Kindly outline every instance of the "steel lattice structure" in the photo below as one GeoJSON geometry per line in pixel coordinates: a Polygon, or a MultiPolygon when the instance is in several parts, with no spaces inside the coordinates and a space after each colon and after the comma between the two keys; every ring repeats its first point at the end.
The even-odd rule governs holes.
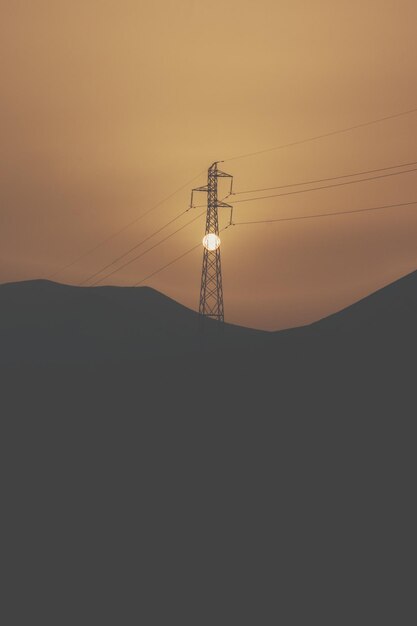
{"type": "MultiPolygon", "coordinates": [[[[221,262],[220,245],[216,249],[211,250],[204,246],[199,306],[199,312],[203,319],[208,318],[216,319],[220,322],[224,322],[224,309],[221,262]]],[[[233,177],[229,174],[225,173],[217,168],[218,162],[214,162],[208,170],[208,181],[206,186],[197,188],[193,190],[192,194],[196,191],[207,193],[207,211],[206,218],[205,235],[214,235],[219,237],[218,207],[226,207],[232,209],[231,205],[224,203],[218,199],[218,177],[226,177],[231,179],[231,183],[229,196],[232,191],[233,177]]],[[[191,200],[191,207],[192,205],[193,194],[191,200]]]]}

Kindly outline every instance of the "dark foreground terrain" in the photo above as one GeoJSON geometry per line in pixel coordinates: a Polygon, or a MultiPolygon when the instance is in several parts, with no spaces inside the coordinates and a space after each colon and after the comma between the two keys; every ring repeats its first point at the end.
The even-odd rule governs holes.
{"type": "Polygon", "coordinates": [[[3,537],[11,557],[7,560],[5,595],[15,594],[13,616],[6,623],[79,624],[339,624],[413,624],[408,601],[414,591],[413,574],[414,527],[417,312],[417,273],[412,274],[342,311],[308,327],[275,334],[228,326],[220,335],[214,323],[209,324],[201,341],[196,314],[151,289],[79,288],[38,281],[0,286],[0,362],[2,387],[3,537]]]}

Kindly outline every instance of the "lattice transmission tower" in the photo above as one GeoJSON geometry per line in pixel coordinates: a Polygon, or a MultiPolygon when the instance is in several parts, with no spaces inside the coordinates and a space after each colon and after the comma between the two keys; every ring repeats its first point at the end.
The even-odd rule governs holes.
{"type": "Polygon", "coordinates": [[[218,162],[214,162],[208,170],[208,178],[207,185],[192,190],[190,207],[193,208],[193,192],[207,192],[207,207],[205,233],[203,241],[204,246],[200,293],[199,312],[202,319],[209,318],[224,322],[224,309],[221,262],[218,211],[219,207],[231,208],[230,223],[232,223],[232,206],[218,199],[218,178],[230,178],[230,188],[228,196],[232,193],[233,176],[218,169],[218,162]]]}

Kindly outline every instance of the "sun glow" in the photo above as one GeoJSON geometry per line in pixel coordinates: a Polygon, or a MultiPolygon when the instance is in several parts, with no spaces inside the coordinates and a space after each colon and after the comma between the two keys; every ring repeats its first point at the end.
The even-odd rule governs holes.
{"type": "Polygon", "coordinates": [[[205,235],[202,241],[204,247],[209,251],[214,251],[218,248],[219,248],[221,241],[219,237],[214,233],[210,233],[205,235]]]}

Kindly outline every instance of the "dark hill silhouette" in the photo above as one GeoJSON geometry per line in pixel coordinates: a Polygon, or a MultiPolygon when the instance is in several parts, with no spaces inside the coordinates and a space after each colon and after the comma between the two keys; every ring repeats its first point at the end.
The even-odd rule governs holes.
{"type": "MultiPolygon", "coordinates": [[[[0,285],[0,364],[47,363],[100,363],[126,361],[140,361],[144,358],[154,358],[171,355],[185,355],[199,350],[198,314],[149,287],[134,288],[118,287],[80,288],[42,280],[0,285]]],[[[227,342],[237,346],[258,341],[265,333],[226,324],[225,335],[227,342]]],[[[209,320],[206,328],[208,348],[216,346],[217,324],[209,320]]]]}
{"type": "MultiPolygon", "coordinates": [[[[0,285],[1,394],[0,399],[4,475],[3,504],[3,533],[12,550],[10,577],[25,582],[25,602],[35,619],[41,612],[36,603],[43,597],[49,612],[42,622],[55,624],[67,616],[78,593],[95,605],[81,624],[94,615],[101,624],[134,623],[135,607],[147,600],[152,606],[150,624],[248,623],[333,624],[382,622],[375,607],[384,606],[384,585],[392,598],[400,573],[407,569],[399,555],[408,555],[415,531],[412,516],[414,484],[416,307],[417,273],[413,273],[338,313],[306,327],[271,334],[227,325],[221,344],[211,327],[204,351],[195,342],[197,315],[152,289],[79,288],[40,281],[0,285]],[[117,599],[117,613],[109,614],[104,589],[117,599]],[[281,618],[274,618],[279,604],[281,618]]],[[[390,623],[408,621],[402,607],[403,584],[393,612],[382,611],[390,623]]]]}
{"type": "MultiPolygon", "coordinates": [[[[0,366],[4,370],[3,381],[10,380],[11,386],[25,384],[31,386],[35,395],[64,395],[75,400],[81,393],[90,396],[97,412],[99,398],[105,411],[113,402],[130,406],[131,396],[141,392],[141,407],[147,405],[151,413],[159,403],[168,402],[169,393],[160,393],[165,388],[181,400],[173,404],[186,412],[188,406],[196,408],[207,395],[223,396],[238,411],[260,411],[275,403],[277,394],[281,407],[288,411],[305,413],[310,400],[319,402],[325,412],[344,396],[343,410],[351,403],[365,411],[370,402],[382,401],[383,393],[391,393],[391,401],[403,405],[414,404],[413,386],[417,343],[417,272],[413,272],[344,309],[308,326],[272,333],[225,324],[224,333],[219,333],[217,322],[208,321],[202,345],[197,313],[150,288],[101,287],[74,287],[41,280],[0,285],[0,366]],[[104,399],[110,390],[115,395],[107,404],[104,399]]],[[[201,410],[209,410],[210,402],[207,398],[201,410]]]]}
{"type": "Polygon", "coordinates": [[[342,310],[307,326],[276,333],[277,344],[281,345],[289,358],[297,358],[300,353],[311,359],[319,368],[326,366],[325,359],[333,358],[335,367],[362,368],[367,363],[378,368],[386,361],[388,366],[391,359],[399,359],[406,372],[413,371],[407,367],[415,360],[413,356],[417,347],[417,272],[413,272],[373,293],[342,310]]]}
{"type": "Polygon", "coordinates": [[[405,330],[413,335],[417,335],[417,272],[413,272],[398,280],[380,289],[342,310],[319,321],[312,324],[307,328],[314,333],[337,334],[343,336],[364,332],[373,334],[386,333],[391,336],[405,330]]]}
{"type": "MultiPolygon", "coordinates": [[[[75,287],[41,280],[0,285],[0,365],[11,365],[59,363],[65,364],[137,362],[150,359],[198,357],[202,355],[198,314],[151,288],[101,287],[75,287]]],[[[408,350],[417,346],[417,272],[413,272],[341,311],[305,327],[271,333],[225,324],[224,334],[219,334],[216,322],[208,321],[205,332],[204,354],[216,353],[221,350],[237,355],[256,353],[266,359],[294,359],[300,350],[305,354],[313,349],[330,350],[342,347],[381,350],[390,346],[408,350]]]]}

